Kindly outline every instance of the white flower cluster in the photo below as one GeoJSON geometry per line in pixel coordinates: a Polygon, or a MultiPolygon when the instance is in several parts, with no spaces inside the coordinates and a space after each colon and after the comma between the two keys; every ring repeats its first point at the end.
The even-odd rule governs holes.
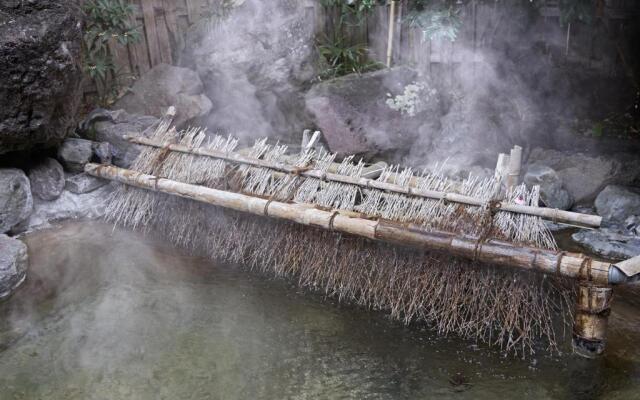
{"type": "Polygon", "coordinates": [[[422,110],[425,104],[434,97],[437,93],[436,89],[427,87],[427,84],[419,82],[414,82],[404,87],[404,93],[394,97],[389,93],[387,93],[388,98],[385,103],[392,109],[408,115],[412,117],[422,110]]]}

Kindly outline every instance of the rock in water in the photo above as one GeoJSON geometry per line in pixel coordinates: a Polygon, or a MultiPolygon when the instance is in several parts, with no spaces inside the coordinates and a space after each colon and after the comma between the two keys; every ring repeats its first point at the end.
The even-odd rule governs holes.
{"type": "Polygon", "coordinates": [[[27,246],[22,242],[16,239],[11,238],[5,235],[0,235],[0,301],[9,296],[26,278],[28,259],[27,246]]]}
{"type": "Polygon", "coordinates": [[[65,185],[65,178],[62,166],[55,160],[50,158],[46,158],[28,172],[32,193],[34,195],[43,200],[49,201],[57,199],[61,194],[65,185]]]}
{"type": "Polygon", "coordinates": [[[547,207],[565,210],[569,209],[572,204],[572,200],[570,194],[564,189],[562,180],[552,168],[543,165],[535,164],[529,166],[524,177],[524,182],[529,186],[539,185],[540,189],[541,199],[547,207]]]}
{"type": "Polygon", "coordinates": [[[624,230],[614,226],[610,228],[604,228],[597,230],[581,230],[572,235],[573,240],[597,254],[604,257],[623,260],[640,255],[640,238],[634,236],[624,230]]]}
{"type": "Polygon", "coordinates": [[[75,129],[75,117],[82,98],[81,85],[82,75],[80,57],[82,37],[80,11],[73,1],[40,0],[36,1],[4,0],[0,2],[0,153],[25,150],[39,144],[51,144],[59,141],[75,129]]]}
{"type": "Polygon", "coordinates": [[[33,200],[29,180],[22,170],[14,169],[0,169],[0,233],[6,232],[29,216],[33,208],[33,200]]]}
{"type": "Polygon", "coordinates": [[[174,123],[178,126],[183,126],[187,123],[193,121],[197,118],[208,115],[212,108],[212,102],[203,94],[204,86],[197,73],[187,68],[177,67],[161,63],[142,76],[124,96],[114,104],[114,108],[123,109],[131,113],[162,117],[170,106],[175,106],[177,111],[174,123]]]}
{"type": "Polygon", "coordinates": [[[51,223],[73,219],[95,219],[103,217],[110,193],[113,191],[113,185],[106,185],[98,189],[85,194],[76,194],[65,190],[59,198],[53,201],[43,201],[36,199],[34,203],[34,208],[29,218],[18,225],[11,231],[14,233],[20,233],[49,227],[51,223]]]}
{"type": "Polygon", "coordinates": [[[609,185],[600,193],[596,199],[595,204],[598,214],[608,221],[622,222],[634,215],[640,215],[640,190],[638,189],[614,185],[609,185]]]}
{"type": "Polygon", "coordinates": [[[534,148],[529,157],[529,163],[544,165],[554,169],[562,180],[564,188],[569,192],[577,204],[583,204],[593,201],[596,197],[608,184],[629,184],[640,177],[640,164],[635,160],[624,161],[626,157],[618,156],[611,157],[599,156],[592,156],[581,153],[562,152],[554,150],[534,148]]]}

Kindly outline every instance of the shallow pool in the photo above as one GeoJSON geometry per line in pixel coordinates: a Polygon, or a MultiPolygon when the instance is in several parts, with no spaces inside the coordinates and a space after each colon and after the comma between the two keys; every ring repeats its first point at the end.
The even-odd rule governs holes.
{"type": "Polygon", "coordinates": [[[185,255],[158,240],[97,223],[73,223],[27,236],[31,262],[28,281],[12,298],[0,305],[0,399],[433,399],[640,399],[640,314],[630,291],[616,298],[611,319],[609,348],[605,357],[591,362],[568,354],[550,357],[541,354],[524,360],[501,356],[498,352],[454,338],[440,338],[422,326],[405,327],[379,313],[339,304],[315,294],[302,291],[289,283],[185,255]]]}

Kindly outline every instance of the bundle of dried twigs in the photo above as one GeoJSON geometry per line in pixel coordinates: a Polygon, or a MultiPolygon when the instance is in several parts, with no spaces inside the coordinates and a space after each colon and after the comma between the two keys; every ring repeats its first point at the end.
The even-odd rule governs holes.
{"type": "MultiPolygon", "coordinates": [[[[401,248],[300,225],[227,211],[178,197],[122,186],[109,203],[108,218],[113,222],[139,229],[159,229],[173,242],[190,250],[298,281],[300,285],[320,290],[343,301],[352,301],[371,308],[389,310],[392,316],[405,322],[426,321],[443,334],[455,333],[463,337],[498,345],[506,351],[523,354],[533,352],[539,342],[554,352],[558,350],[554,326],[558,320],[570,321],[573,291],[570,284],[552,277],[484,265],[444,255],[401,248]]],[[[487,202],[485,207],[467,207],[463,205],[293,174],[280,173],[268,168],[234,164],[221,160],[146,146],[131,168],[139,172],[218,189],[228,189],[285,202],[292,201],[420,226],[424,230],[432,229],[499,239],[546,249],[556,249],[555,242],[539,217],[494,211],[489,205],[501,188],[496,180],[471,178],[459,183],[449,180],[438,171],[418,174],[409,169],[388,166],[377,180],[420,189],[453,192],[480,198],[487,202]]],[[[269,144],[261,139],[251,150],[251,157],[303,168],[327,171],[336,158],[333,154],[306,152],[295,159],[286,155],[286,146],[269,144]]],[[[156,130],[154,139],[229,153],[238,145],[235,139],[207,135],[198,129],[177,132],[164,123],[156,130]]],[[[365,165],[348,156],[337,168],[337,174],[359,178],[365,165]]],[[[506,202],[537,203],[537,193],[520,186],[507,194],[506,202]]]]}

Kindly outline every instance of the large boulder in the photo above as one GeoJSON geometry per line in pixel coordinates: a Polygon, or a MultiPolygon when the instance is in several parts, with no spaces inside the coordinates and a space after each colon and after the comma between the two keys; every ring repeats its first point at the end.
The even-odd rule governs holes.
{"type": "Polygon", "coordinates": [[[300,104],[304,101],[303,93],[314,76],[317,57],[315,49],[315,22],[313,13],[308,12],[315,2],[308,0],[273,0],[268,2],[261,0],[246,0],[237,4],[228,16],[218,20],[214,29],[209,25],[205,29],[196,25],[191,30],[182,63],[195,68],[205,84],[206,94],[213,102],[213,110],[205,122],[211,132],[231,133],[247,140],[262,136],[290,138],[292,134],[301,134],[304,129],[309,127],[309,119],[300,104]]]}
{"type": "Polygon", "coordinates": [[[46,158],[43,160],[30,170],[28,175],[30,182],[32,194],[43,200],[49,201],[57,199],[61,194],[65,186],[65,177],[63,167],[54,159],[50,158],[46,158]]]}
{"type": "Polygon", "coordinates": [[[92,125],[89,129],[91,137],[101,142],[105,142],[110,144],[113,157],[113,164],[120,167],[128,168],[139,153],[139,147],[131,144],[124,137],[125,135],[132,136],[148,136],[153,133],[153,129],[157,124],[158,118],[152,116],[129,114],[123,110],[109,111],[103,111],[101,120],[92,123],[92,125]]]}
{"type": "Polygon", "coordinates": [[[123,109],[130,113],[162,117],[170,106],[175,106],[177,112],[174,122],[177,126],[182,126],[197,119],[208,115],[212,108],[212,104],[208,97],[203,94],[204,88],[202,81],[196,72],[190,69],[163,64],[159,64],[141,77],[126,94],[114,104],[114,108],[123,109]]]}
{"type": "Polygon", "coordinates": [[[33,201],[29,179],[22,170],[14,169],[0,169],[0,233],[6,232],[29,216],[33,208],[33,201]]]}
{"type": "Polygon", "coordinates": [[[547,207],[565,210],[569,209],[573,203],[570,195],[563,187],[563,182],[554,169],[543,165],[534,164],[529,166],[524,176],[524,181],[528,186],[532,186],[536,185],[540,186],[540,191],[541,199],[547,207]]]}
{"type": "Polygon", "coordinates": [[[6,0],[0,3],[0,153],[24,150],[40,144],[45,145],[57,142],[72,132],[75,126],[75,118],[82,96],[81,87],[82,75],[80,57],[82,36],[80,10],[73,1],[42,0],[36,1],[6,0]]]}
{"type": "Polygon", "coordinates": [[[373,153],[410,147],[423,123],[423,115],[415,109],[415,104],[408,104],[410,99],[395,109],[389,105],[390,95],[404,95],[406,88],[419,79],[418,72],[406,67],[397,67],[391,69],[362,74],[353,74],[320,83],[314,86],[305,97],[306,108],[323,134],[331,151],[342,154],[373,153]]]}
{"type": "Polygon", "coordinates": [[[26,278],[28,259],[27,246],[22,242],[2,234],[0,234],[0,300],[7,298],[26,278]]]}
{"type": "Polygon", "coordinates": [[[595,204],[598,214],[608,221],[622,222],[630,217],[636,215],[640,215],[640,189],[626,187],[614,185],[609,185],[596,197],[595,204]]]}
{"type": "Polygon", "coordinates": [[[640,177],[640,163],[622,156],[607,157],[603,156],[593,156],[581,153],[565,152],[539,148],[534,148],[529,156],[529,164],[542,164],[554,169],[562,180],[564,186],[578,204],[588,203],[594,200],[598,194],[609,184],[630,184],[640,177]]]}

